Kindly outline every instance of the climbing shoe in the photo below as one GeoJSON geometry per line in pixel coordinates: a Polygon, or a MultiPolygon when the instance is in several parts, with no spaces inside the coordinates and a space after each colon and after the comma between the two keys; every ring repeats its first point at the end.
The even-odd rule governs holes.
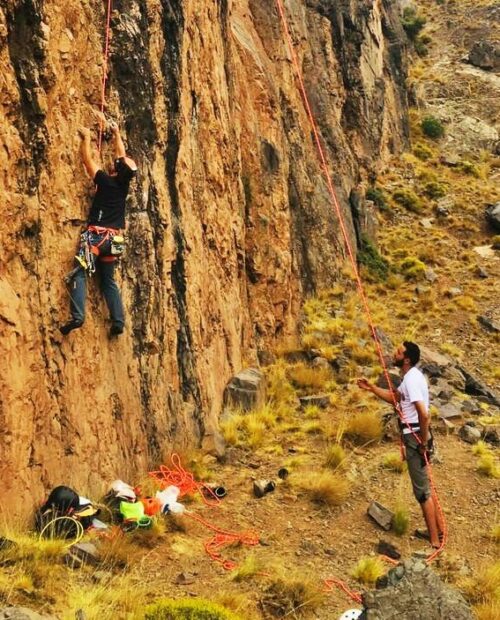
{"type": "Polygon", "coordinates": [[[64,335],[68,335],[72,330],[82,327],[83,322],[81,321],[72,320],[67,323],[59,328],[60,332],[64,335]]]}
{"type": "Polygon", "coordinates": [[[114,323],[111,327],[109,333],[110,337],[118,336],[118,335],[122,334],[124,330],[124,326],[123,325],[118,323],[114,323]]]}

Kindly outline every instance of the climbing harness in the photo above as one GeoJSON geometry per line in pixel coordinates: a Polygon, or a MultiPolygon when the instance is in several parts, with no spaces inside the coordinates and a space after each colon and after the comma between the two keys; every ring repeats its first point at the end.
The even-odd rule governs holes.
{"type": "MultiPolygon", "coordinates": [[[[289,51],[296,76],[300,93],[304,104],[311,127],[320,162],[320,166],[325,178],[333,207],[338,219],[346,249],[349,257],[357,287],[362,303],[364,311],[384,374],[392,397],[394,408],[398,415],[400,422],[408,427],[417,441],[418,445],[422,445],[422,440],[408,424],[404,417],[396,397],[385,361],[381,345],[370,309],[366,293],[360,275],[356,261],[335,189],[329,170],[327,159],[322,145],[318,128],[310,104],[296,51],[293,42],[283,0],[275,0],[277,10],[289,51]]],[[[448,530],[442,507],[439,501],[427,450],[423,450],[423,456],[426,465],[433,498],[437,505],[438,512],[443,524],[443,537],[439,547],[426,559],[429,564],[443,549],[447,540],[448,530]]],[[[340,587],[354,599],[359,602],[356,593],[351,593],[345,584],[339,580],[328,580],[332,583],[340,587]]]]}

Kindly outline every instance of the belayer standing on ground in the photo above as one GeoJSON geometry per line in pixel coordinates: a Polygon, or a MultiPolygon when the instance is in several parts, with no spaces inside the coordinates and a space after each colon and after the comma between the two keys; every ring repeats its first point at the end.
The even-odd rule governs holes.
{"type": "Polygon", "coordinates": [[[70,304],[71,320],[59,329],[64,336],[82,326],[84,321],[87,283],[86,278],[97,271],[100,277],[100,287],[109,310],[111,320],[110,337],[123,333],[125,321],[123,305],[120,292],[114,278],[116,260],[123,250],[123,239],[120,235],[120,231],[125,228],[126,201],[130,182],[136,174],[137,167],[134,161],[128,157],[117,125],[113,122],[111,126],[114,143],[114,167],[110,174],[105,173],[91,155],[90,130],[83,128],[78,131],[81,137],[81,154],[86,171],[96,184],[96,192],[89,213],[86,230],[82,234],[79,254],[75,257],[76,266],[67,279],[70,291],[70,304]]]}
{"type": "Polygon", "coordinates": [[[399,421],[402,438],[404,454],[407,462],[414,494],[421,507],[428,530],[428,534],[431,545],[435,548],[440,548],[440,539],[444,531],[444,527],[437,503],[431,489],[425,456],[432,440],[429,417],[429,398],[427,382],[424,375],[416,366],[420,358],[420,348],[414,343],[406,341],[396,351],[394,355],[394,363],[401,369],[402,381],[396,391],[381,388],[371,383],[365,378],[358,379],[358,384],[360,388],[371,392],[381,399],[393,405],[395,400],[399,403],[403,419],[399,421]]]}

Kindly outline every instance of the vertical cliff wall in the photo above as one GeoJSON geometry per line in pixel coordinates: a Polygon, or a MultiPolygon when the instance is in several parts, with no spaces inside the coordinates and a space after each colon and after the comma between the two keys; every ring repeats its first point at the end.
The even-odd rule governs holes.
{"type": "MultiPolygon", "coordinates": [[[[102,480],[141,472],[174,443],[195,443],[216,423],[226,380],[277,338],[293,331],[303,294],[332,283],[343,258],[342,244],[316,155],[274,2],[267,0],[113,0],[107,112],[118,121],[140,172],[129,200],[128,249],[118,275],[127,311],[127,332],[116,341],[107,340],[107,313],[95,281],[90,286],[85,327],[62,340],[57,328],[67,317],[67,293],[62,277],[71,267],[75,246],[91,200],[92,186],[80,163],[76,133],[80,125],[97,127],[92,111],[99,107],[106,5],[100,0],[2,0],[0,7],[0,381],[0,473],[2,494],[15,490],[16,508],[41,498],[48,487],[63,481],[90,492],[102,489],[102,480]]],[[[390,0],[287,0],[286,7],[311,101],[332,165],[332,172],[349,225],[351,193],[406,139],[405,64],[399,19],[390,0]]],[[[105,143],[102,158],[107,166],[113,154],[105,143]]]]}

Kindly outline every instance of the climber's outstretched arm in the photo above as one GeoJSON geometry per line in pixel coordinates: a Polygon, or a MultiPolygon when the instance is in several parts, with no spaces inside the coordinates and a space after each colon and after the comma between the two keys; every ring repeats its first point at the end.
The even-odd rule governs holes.
{"type": "Polygon", "coordinates": [[[113,133],[114,139],[115,157],[116,159],[126,157],[126,152],[125,147],[120,134],[118,125],[113,121],[110,126],[113,133]]]}
{"type": "Polygon", "coordinates": [[[79,134],[81,138],[81,144],[80,149],[83,162],[87,172],[93,180],[96,174],[99,169],[99,165],[93,158],[91,153],[90,130],[86,128],[79,128],[79,134]]]}

